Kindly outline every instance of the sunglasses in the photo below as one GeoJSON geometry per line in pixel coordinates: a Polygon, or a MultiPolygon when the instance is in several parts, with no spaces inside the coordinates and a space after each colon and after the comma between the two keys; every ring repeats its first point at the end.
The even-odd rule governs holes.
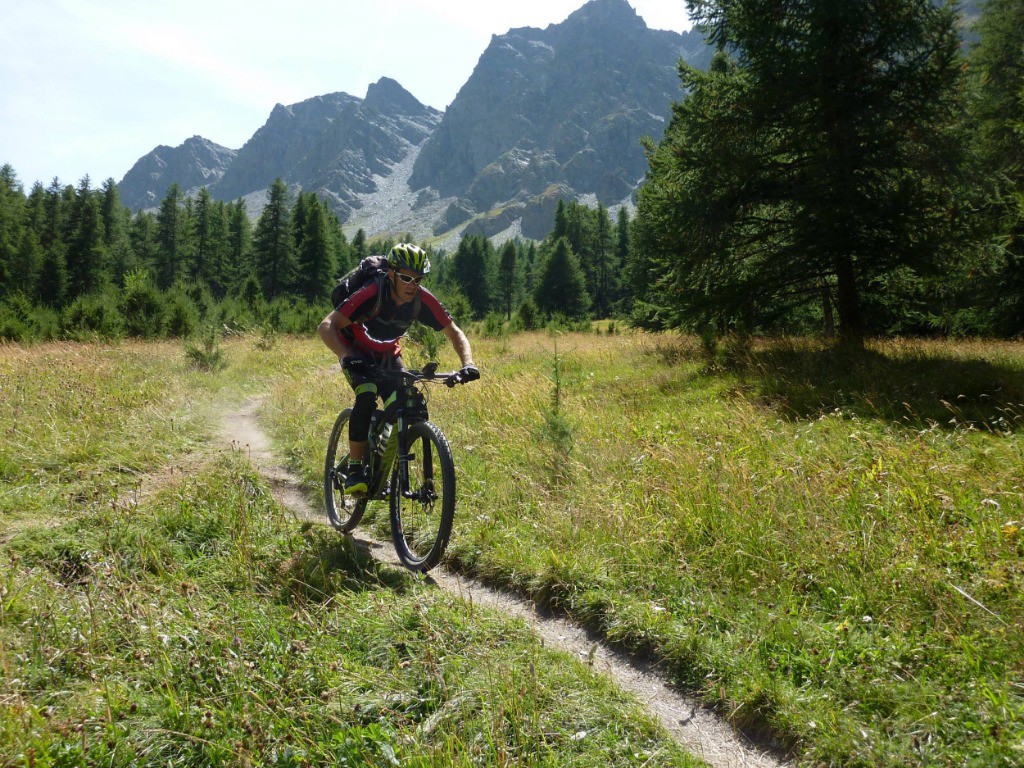
{"type": "Polygon", "coordinates": [[[414,284],[418,285],[422,282],[423,276],[413,276],[404,274],[399,272],[395,272],[395,274],[403,283],[408,284],[414,284]]]}

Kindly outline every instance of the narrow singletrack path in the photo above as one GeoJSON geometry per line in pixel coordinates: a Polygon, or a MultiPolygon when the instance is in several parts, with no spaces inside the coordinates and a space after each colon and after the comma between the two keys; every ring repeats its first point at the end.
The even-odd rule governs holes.
{"type": "MultiPolygon", "coordinates": [[[[675,691],[654,666],[628,657],[612,649],[580,627],[560,617],[547,615],[530,602],[437,567],[428,576],[436,585],[474,605],[484,606],[528,622],[547,645],[575,655],[591,665],[594,670],[607,674],[621,687],[637,697],[680,745],[715,768],[779,768],[790,764],[765,747],[746,738],[720,717],[703,708],[699,700],[675,691]]],[[[258,423],[259,398],[250,398],[242,409],[224,417],[221,433],[223,440],[245,454],[271,485],[276,499],[299,519],[326,523],[326,513],[313,507],[296,478],[274,455],[270,440],[258,423]]],[[[359,530],[357,540],[365,543],[375,559],[401,567],[390,542],[377,541],[359,530]]]]}

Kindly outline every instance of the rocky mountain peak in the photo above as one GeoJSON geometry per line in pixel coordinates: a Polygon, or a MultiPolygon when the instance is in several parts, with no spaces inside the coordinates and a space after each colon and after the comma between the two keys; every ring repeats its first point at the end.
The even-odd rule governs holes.
{"type": "Polygon", "coordinates": [[[382,113],[394,113],[409,116],[416,116],[428,113],[431,109],[419,101],[396,81],[387,77],[383,77],[368,87],[367,94],[364,102],[364,106],[382,113]]]}
{"type": "MultiPolygon", "coordinates": [[[[214,174],[186,179],[185,168],[175,178],[184,189],[206,185],[215,199],[226,200],[259,195],[278,177],[291,187],[319,193],[346,224],[366,227],[369,235],[411,232],[418,238],[434,235],[447,242],[466,232],[495,233],[515,230],[530,238],[546,235],[558,198],[599,201],[610,207],[628,201],[648,167],[639,138],[661,136],[681,91],[676,67],[681,58],[699,67],[711,56],[700,34],[650,30],[627,0],[590,0],[561,23],[540,29],[524,26],[493,37],[467,81],[444,113],[423,104],[391,77],[383,77],[368,87],[365,100],[343,93],[328,94],[290,105],[276,104],[264,125],[214,174]]],[[[163,195],[172,178],[169,170],[162,176],[137,165],[125,178],[149,178],[148,202],[163,195]]],[[[200,138],[195,137],[176,151],[181,157],[199,153],[200,138]]],[[[121,195],[137,207],[142,198],[129,196],[121,195]]],[[[153,150],[163,160],[169,147],[153,150]]]]}
{"type": "Polygon", "coordinates": [[[224,147],[199,135],[194,135],[175,148],[161,144],[138,160],[119,185],[120,196],[127,206],[138,209],[156,206],[173,183],[177,183],[184,194],[191,194],[220,180],[237,156],[238,151],[224,147]]]}
{"type": "Polygon", "coordinates": [[[614,25],[621,30],[628,29],[647,29],[647,25],[630,4],[625,0],[592,0],[572,13],[563,24],[568,28],[578,24],[589,25],[597,24],[604,25],[614,25]]]}
{"type": "MultiPolygon", "coordinates": [[[[417,159],[409,184],[415,189],[430,188],[453,201],[438,227],[444,229],[472,220],[485,233],[506,223],[511,216],[530,221],[532,208],[551,206],[549,190],[557,187],[568,198],[594,199],[610,206],[627,201],[648,168],[640,141],[643,136],[661,137],[671,115],[671,103],[681,95],[677,67],[680,58],[695,64],[706,49],[700,34],[650,30],[626,0],[591,0],[562,22],[543,29],[518,28],[494,37],[417,159]]],[[[524,227],[526,236],[538,236],[524,227]]]]}

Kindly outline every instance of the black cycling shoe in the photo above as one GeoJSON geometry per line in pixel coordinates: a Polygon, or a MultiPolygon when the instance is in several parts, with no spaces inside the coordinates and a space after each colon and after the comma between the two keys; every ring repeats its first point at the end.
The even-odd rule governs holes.
{"type": "Polygon", "coordinates": [[[344,492],[349,495],[358,496],[367,494],[368,488],[368,474],[363,466],[361,466],[356,469],[352,469],[346,477],[344,487],[344,492]]]}

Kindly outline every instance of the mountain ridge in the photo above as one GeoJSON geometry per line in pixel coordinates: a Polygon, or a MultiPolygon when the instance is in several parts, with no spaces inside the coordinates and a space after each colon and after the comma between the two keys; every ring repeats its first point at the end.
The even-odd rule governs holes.
{"type": "Polygon", "coordinates": [[[491,236],[510,229],[538,239],[546,233],[558,198],[595,199],[612,207],[628,201],[647,169],[639,138],[646,135],[660,138],[680,91],[677,67],[680,58],[699,65],[711,55],[699,34],[650,30],[626,0],[590,0],[559,23],[542,28],[520,27],[492,37],[472,73],[444,113],[423,104],[390,77],[370,85],[363,99],[343,93],[325,94],[288,106],[276,104],[264,125],[238,150],[221,149],[222,163],[187,172],[187,164],[194,161],[196,147],[158,148],[143,158],[126,174],[121,198],[132,208],[153,207],[172,182],[191,192],[205,185],[215,199],[254,198],[278,177],[292,188],[316,192],[326,199],[349,232],[356,227],[403,225],[401,231],[366,229],[368,236],[412,233],[416,238],[450,241],[468,230],[491,236]],[[402,185],[387,182],[401,168],[402,185]]]}

